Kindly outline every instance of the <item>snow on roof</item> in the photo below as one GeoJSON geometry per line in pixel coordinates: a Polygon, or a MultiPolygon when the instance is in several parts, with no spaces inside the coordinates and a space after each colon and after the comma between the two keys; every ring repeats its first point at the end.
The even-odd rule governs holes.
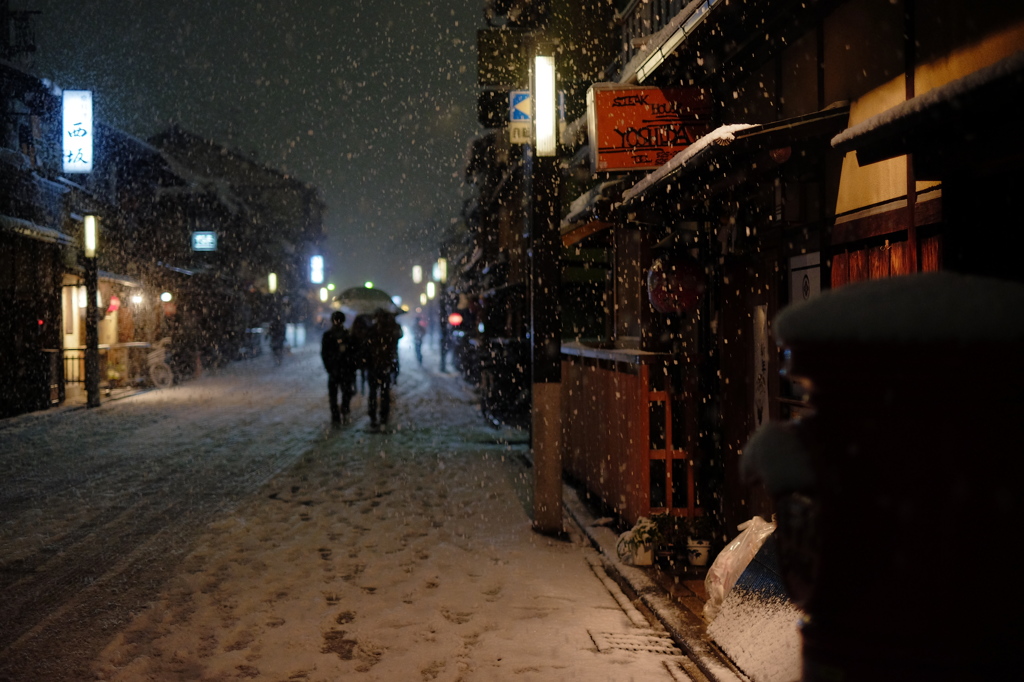
{"type": "Polygon", "coordinates": [[[775,333],[781,344],[803,341],[872,341],[925,342],[1024,341],[1024,285],[1015,282],[943,272],[901,276],[855,283],[827,291],[807,301],[786,307],[780,313],[774,323],[775,333]]]}
{"type": "Polygon", "coordinates": [[[570,204],[568,212],[564,221],[567,222],[573,222],[578,219],[586,212],[596,207],[598,201],[603,197],[607,196],[608,191],[621,183],[621,179],[615,179],[600,183],[587,192],[583,193],[570,204]]]}
{"type": "Polygon", "coordinates": [[[940,103],[954,101],[991,82],[1011,76],[1024,70],[1024,51],[1019,51],[1001,61],[905,101],[839,133],[830,141],[833,147],[842,147],[861,137],[902,119],[922,112],[940,103]]]}
{"type": "Polygon", "coordinates": [[[689,166],[691,161],[705,149],[712,144],[726,145],[734,141],[736,132],[753,127],[753,124],[730,124],[715,129],[699,139],[677,154],[668,162],[649,174],[623,193],[623,201],[626,202],[641,194],[678,169],[689,166]]]}
{"type": "Polygon", "coordinates": [[[618,81],[623,84],[636,81],[637,73],[639,69],[655,50],[660,49],[679,28],[683,27],[688,34],[696,24],[719,0],[692,0],[663,27],[658,31],[648,36],[642,46],[623,68],[618,81]]]}

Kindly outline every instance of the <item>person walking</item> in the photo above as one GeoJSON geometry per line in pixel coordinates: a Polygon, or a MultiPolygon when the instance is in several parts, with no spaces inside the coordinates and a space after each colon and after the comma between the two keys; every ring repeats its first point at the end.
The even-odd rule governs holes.
{"type": "Polygon", "coordinates": [[[353,380],[356,384],[355,390],[361,395],[365,395],[368,379],[368,337],[369,331],[373,324],[373,319],[372,315],[364,313],[356,316],[352,323],[350,332],[355,349],[354,358],[354,375],[353,380]]]}
{"type": "Polygon", "coordinates": [[[423,361],[423,357],[422,350],[424,339],[427,333],[427,320],[425,316],[421,314],[416,317],[414,332],[414,343],[416,356],[418,365],[422,367],[423,361]]]}
{"type": "Polygon", "coordinates": [[[269,324],[269,329],[270,345],[273,355],[275,365],[280,366],[282,362],[283,358],[286,340],[286,329],[285,324],[279,313],[275,313],[269,324]]]}
{"type": "Polygon", "coordinates": [[[388,422],[391,404],[391,384],[398,366],[398,355],[397,348],[399,340],[403,335],[402,327],[397,323],[393,314],[380,309],[375,312],[366,335],[367,340],[366,351],[368,362],[368,382],[369,386],[368,407],[372,430],[388,422]]]}
{"type": "Polygon", "coordinates": [[[336,311],[331,316],[332,326],[324,332],[322,337],[321,354],[324,367],[328,374],[328,393],[332,425],[338,425],[349,420],[350,406],[355,384],[355,360],[357,353],[351,335],[344,325],[346,318],[343,312],[336,311]],[[338,399],[339,388],[341,395],[341,402],[339,406],[338,399]]]}

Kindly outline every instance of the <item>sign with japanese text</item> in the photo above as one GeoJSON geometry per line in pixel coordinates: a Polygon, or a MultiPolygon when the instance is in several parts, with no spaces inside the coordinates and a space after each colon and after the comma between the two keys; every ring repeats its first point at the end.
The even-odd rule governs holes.
{"type": "Polygon", "coordinates": [[[321,284],[324,280],[324,258],[320,255],[313,255],[310,259],[310,282],[316,284],[321,284]]]}
{"type": "Polygon", "coordinates": [[[92,171],[93,159],[93,114],[92,91],[64,90],[62,100],[62,136],[63,172],[68,173],[88,173],[92,171]]]}
{"type": "Polygon", "coordinates": [[[599,83],[590,87],[587,96],[587,111],[592,167],[597,172],[623,170],[654,169],[664,164],[695,141],[712,130],[713,103],[703,89],[695,87],[663,88],[599,83]]]}
{"type": "Polygon", "coordinates": [[[192,251],[217,251],[217,233],[210,231],[196,231],[192,233],[192,251]]]}
{"type": "Polygon", "coordinates": [[[509,116],[508,127],[510,144],[530,144],[532,135],[532,102],[529,90],[514,90],[509,93],[509,116]]]}

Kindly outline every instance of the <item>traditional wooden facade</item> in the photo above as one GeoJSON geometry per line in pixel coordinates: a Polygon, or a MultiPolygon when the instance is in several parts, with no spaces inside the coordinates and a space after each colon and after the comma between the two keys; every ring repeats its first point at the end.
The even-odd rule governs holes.
{"type": "MultiPolygon", "coordinates": [[[[772,503],[763,490],[741,479],[738,462],[748,437],[764,420],[796,417],[805,409],[800,393],[779,375],[779,358],[771,329],[780,308],[853,281],[945,269],[1021,280],[1024,275],[1012,250],[995,246],[999,235],[1021,221],[1011,198],[1023,172],[1021,133],[1007,115],[1022,90],[1020,56],[1024,10],[1012,3],[947,0],[925,6],[912,0],[838,0],[757,2],[633,0],[616,4],[614,37],[620,48],[593,83],[699,88],[714,102],[710,135],[653,170],[596,172],[589,161],[593,153],[584,117],[569,118],[562,137],[562,235],[566,260],[578,265],[588,252],[594,267],[608,273],[602,284],[608,332],[580,335],[563,328],[563,415],[566,471],[627,521],[655,512],[714,515],[722,537],[754,514],[771,515],[772,503]],[[699,261],[707,277],[699,307],[685,315],[663,314],[651,305],[647,279],[653,263],[682,259],[699,261]]],[[[580,96],[580,87],[566,90],[567,99],[580,96]]]]}

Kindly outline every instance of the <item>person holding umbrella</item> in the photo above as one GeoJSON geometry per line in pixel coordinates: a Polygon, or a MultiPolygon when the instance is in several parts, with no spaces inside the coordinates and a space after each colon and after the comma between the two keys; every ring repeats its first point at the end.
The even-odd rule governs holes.
{"type": "Polygon", "coordinates": [[[372,324],[366,332],[366,350],[369,391],[368,408],[372,430],[388,422],[391,404],[391,384],[398,367],[398,343],[403,335],[402,327],[396,322],[395,315],[379,308],[373,315],[372,324]]]}
{"type": "Polygon", "coordinates": [[[344,325],[346,318],[342,311],[334,311],[331,317],[332,327],[325,331],[322,337],[321,357],[328,376],[328,393],[332,424],[337,425],[349,420],[350,406],[354,391],[354,382],[356,349],[350,334],[344,325]],[[337,404],[339,388],[341,393],[341,405],[337,404]]]}

